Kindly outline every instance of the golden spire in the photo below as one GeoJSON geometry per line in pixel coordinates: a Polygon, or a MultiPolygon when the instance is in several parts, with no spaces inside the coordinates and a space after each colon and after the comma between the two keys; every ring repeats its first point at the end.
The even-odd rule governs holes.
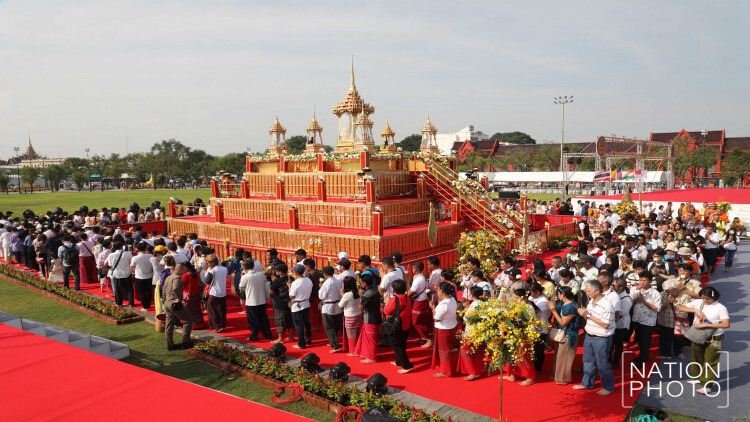
{"type": "Polygon", "coordinates": [[[354,92],[356,91],[354,73],[353,56],[352,54],[351,63],[351,76],[349,92],[354,92]]]}

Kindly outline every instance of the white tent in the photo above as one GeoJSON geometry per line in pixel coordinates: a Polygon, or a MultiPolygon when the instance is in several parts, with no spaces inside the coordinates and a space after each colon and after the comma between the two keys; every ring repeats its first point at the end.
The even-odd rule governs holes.
{"type": "MultiPolygon", "coordinates": [[[[490,184],[495,183],[544,182],[563,182],[563,172],[482,172],[478,175],[487,177],[490,184]]],[[[582,182],[587,183],[592,183],[596,172],[582,171],[568,172],[568,181],[572,183],[582,182]]],[[[652,183],[667,182],[667,172],[661,171],[651,171],[646,173],[644,183],[652,183]]],[[[621,180],[614,183],[635,183],[637,180],[621,180]]]]}

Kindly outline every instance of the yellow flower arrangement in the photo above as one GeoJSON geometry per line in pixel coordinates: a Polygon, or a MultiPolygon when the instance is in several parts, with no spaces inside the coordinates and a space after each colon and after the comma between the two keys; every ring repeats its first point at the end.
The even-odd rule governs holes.
{"type": "Polygon", "coordinates": [[[456,246],[462,262],[465,263],[471,258],[477,258],[480,262],[480,266],[483,272],[488,276],[496,272],[499,267],[501,259],[505,256],[506,252],[507,239],[497,235],[493,232],[488,230],[479,230],[481,231],[467,232],[462,233],[456,246]]]}
{"type": "Polygon", "coordinates": [[[494,299],[490,299],[465,312],[465,318],[471,329],[464,332],[461,340],[473,350],[483,345],[491,358],[488,365],[490,371],[501,370],[504,365],[512,365],[519,364],[526,354],[530,354],[533,360],[533,344],[540,337],[537,329],[542,326],[542,321],[536,318],[532,308],[528,304],[519,302],[506,302],[494,299]]]}

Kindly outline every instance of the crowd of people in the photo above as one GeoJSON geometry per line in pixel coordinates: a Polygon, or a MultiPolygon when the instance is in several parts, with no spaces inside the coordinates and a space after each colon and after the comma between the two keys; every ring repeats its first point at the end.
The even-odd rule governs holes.
{"type": "MultiPolygon", "coordinates": [[[[503,369],[502,378],[526,386],[533,385],[544,367],[545,351],[555,351],[551,378],[562,386],[573,382],[573,371],[583,372],[583,380],[572,388],[592,390],[598,374],[602,388],[597,394],[608,395],[615,389],[613,373],[626,347],[638,347],[635,363],[648,363],[653,332],[659,332],[659,359],[684,358],[684,348],[689,346],[692,361],[715,368],[729,317],[716,288],[702,286],[701,275],[714,273],[720,254],[728,272],[739,243],[739,228],[728,223],[719,212],[699,214],[688,202],[673,219],[669,208],[643,216],[619,215],[606,205],[579,222],[576,239],[569,241],[566,254],[554,256],[548,264],[540,259],[532,261],[526,278],[512,256],[503,258],[497,271],[486,275],[475,257],[458,264],[456,271],[443,269],[436,255],[405,268],[400,252],[381,259],[377,267],[367,254],[351,259],[347,252],[340,252],[334,265],[319,267],[303,248],[296,251],[293,260],[283,261],[275,248],[265,251],[265,259],[239,248],[231,259],[222,262],[209,244],[194,233],[173,238],[166,232],[145,232],[138,224],[126,231],[106,225],[119,210],[105,211],[109,219],[80,212],[14,218],[6,213],[0,220],[0,238],[4,260],[35,270],[68,288],[72,274],[75,290],[83,283],[99,283],[101,291],[111,291],[116,304],[136,307],[136,292],[141,308],[165,314],[167,349],[190,347],[191,328],[204,326],[217,333],[227,330],[228,285],[236,293],[250,332],[249,341],[292,342],[294,348],[305,349],[313,344],[312,332],[323,330],[331,353],[343,352],[368,364],[382,360],[381,348],[391,348],[399,373],[409,373],[415,368],[406,349],[410,341],[432,351],[432,367],[436,377],[464,376],[469,381],[486,375],[486,353],[460,344],[461,331],[473,329],[462,315],[488,298],[525,303],[544,324],[539,329],[540,339],[523,363],[503,369]],[[692,343],[684,336],[689,329],[713,330],[705,344],[692,343]],[[583,345],[583,368],[573,368],[578,345],[583,345]],[[175,325],[184,327],[181,344],[175,345],[172,338],[175,325]]],[[[711,370],[695,375],[703,393],[710,393],[711,370]]],[[[125,221],[133,220],[127,211],[125,221]]]]}

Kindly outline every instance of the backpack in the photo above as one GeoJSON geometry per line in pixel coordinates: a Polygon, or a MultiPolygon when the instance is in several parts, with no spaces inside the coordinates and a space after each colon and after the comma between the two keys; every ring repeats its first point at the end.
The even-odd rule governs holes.
{"type": "Polygon", "coordinates": [[[68,267],[75,267],[79,265],[79,252],[77,248],[73,246],[69,248],[63,245],[64,249],[62,259],[63,266],[68,267]]]}
{"type": "Polygon", "coordinates": [[[394,295],[395,304],[396,312],[392,315],[387,317],[382,323],[380,332],[384,337],[390,338],[394,336],[402,330],[402,322],[400,314],[406,307],[402,308],[398,305],[400,305],[398,295],[394,295]]]}

